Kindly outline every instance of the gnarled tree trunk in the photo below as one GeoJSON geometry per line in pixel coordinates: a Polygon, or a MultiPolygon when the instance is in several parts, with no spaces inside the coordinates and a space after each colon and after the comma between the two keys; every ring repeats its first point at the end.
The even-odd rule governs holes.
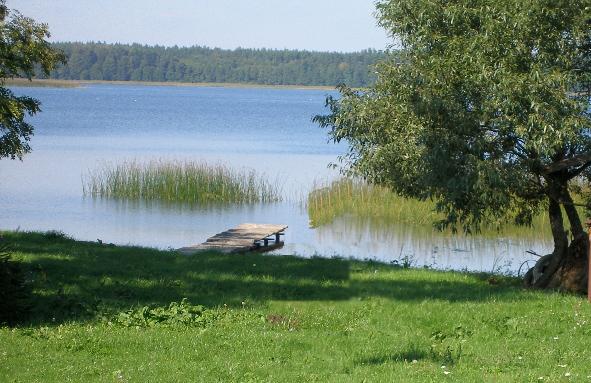
{"type": "Polygon", "coordinates": [[[549,215],[554,243],[554,249],[552,253],[541,257],[535,265],[526,273],[524,282],[526,286],[537,288],[554,288],[567,291],[583,293],[587,291],[587,259],[588,239],[568,189],[566,182],[553,182],[549,189],[549,215]],[[570,224],[570,244],[568,233],[564,228],[561,204],[564,209],[570,224]]]}

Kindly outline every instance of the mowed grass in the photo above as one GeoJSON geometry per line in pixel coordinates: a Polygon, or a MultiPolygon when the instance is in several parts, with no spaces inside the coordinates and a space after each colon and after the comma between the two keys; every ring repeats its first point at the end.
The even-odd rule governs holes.
{"type": "MultiPolygon", "coordinates": [[[[306,205],[312,226],[316,227],[329,224],[339,217],[346,216],[365,219],[383,226],[390,224],[405,224],[414,226],[433,227],[434,223],[442,220],[445,216],[435,211],[436,203],[432,201],[423,201],[402,197],[384,187],[368,184],[362,181],[343,178],[320,187],[315,188],[307,197],[306,205]]],[[[506,221],[500,222],[483,227],[479,235],[490,236],[505,236],[543,238],[551,238],[549,219],[545,213],[535,216],[531,226],[519,226],[506,221]]]]}
{"type": "Polygon", "coordinates": [[[161,201],[205,204],[210,203],[226,204],[239,203],[276,202],[282,200],[280,184],[271,182],[253,170],[247,171],[234,170],[222,164],[210,164],[203,162],[154,160],[146,163],[129,161],[114,165],[107,165],[88,174],[83,181],[83,193],[90,196],[132,200],[157,200],[161,201]]]}
{"type": "Polygon", "coordinates": [[[33,292],[31,319],[13,327],[0,327],[0,381],[5,382],[301,382],[306,381],[329,382],[461,382],[588,381],[591,374],[591,307],[584,297],[522,289],[518,280],[499,276],[403,268],[371,262],[254,254],[240,255],[203,254],[184,257],[173,252],[75,241],[53,234],[3,233],[14,250],[14,258],[23,264],[33,292]],[[199,314],[189,317],[183,305],[195,308],[199,314]]]}

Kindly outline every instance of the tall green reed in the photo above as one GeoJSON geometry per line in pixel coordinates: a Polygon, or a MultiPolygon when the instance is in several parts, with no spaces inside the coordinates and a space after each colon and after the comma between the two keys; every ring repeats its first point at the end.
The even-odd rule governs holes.
{"type": "Polygon", "coordinates": [[[83,189],[84,195],[99,197],[134,200],[157,200],[171,202],[198,203],[198,204],[213,203],[229,204],[238,203],[274,202],[281,201],[281,187],[278,182],[271,182],[253,170],[238,171],[221,164],[210,164],[203,162],[154,160],[146,163],[128,161],[114,165],[108,165],[88,173],[83,179],[83,189]]]}
{"type": "MultiPolygon", "coordinates": [[[[445,216],[435,211],[436,201],[423,201],[400,196],[384,187],[369,184],[359,180],[343,178],[327,184],[315,187],[308,195],[306,203],[311,225],[316,227],[332,223],[336,218],[350,216],[369,220],[380,225],[401,224],[416,226],[433,226],[434,222],[442,220],[445,216]]],[[[507,223],[499,226],[484,226],[480,234],[486,236],[496,236],[501,235],[538,238],[550,236],[549,221],[545,214],[541,214],[535,217],[530,227],[519,226],[511,223],[507,223]]]]}

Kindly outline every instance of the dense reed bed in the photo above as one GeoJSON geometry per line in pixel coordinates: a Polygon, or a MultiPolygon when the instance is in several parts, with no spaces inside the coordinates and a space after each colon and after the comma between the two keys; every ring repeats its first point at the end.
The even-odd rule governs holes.
{"type": "Polygon", "coordinates": [[[198,203],[219,203],[223,204],[240,203],[276,202],[281,200],[281,186],[276,182],[272,183],[263,176],[252,170],[237,171],[220,164],[214,165],[202,162],[157,160],[146,163],[141,163],[133,161],[114,165],[107,165],[88,174],[83,181],[83,189],[84,195],[131,200],[157,200],[169,202],[198,203]]]}
{"type": "Polygon", "coordinates": [[[307,205],[310,219],[313,226],[318,226],[330,223],[339,216],[350,215],[362,217],[372,217],[378,219],[387,219],[395,222],[422,225],[429,224],[440,218],[433,210],[434,205],[428,202],[406,199],[395,194],[385,188],[371,185],[361,181],[343,178],[324,186],[315,188],[309,195],[307,205]]]}
{"type": "MultiPolygon", "coordinates": [[[[443,216],[435,211],[435,201],[421,201],[400,196],[383,187],[368,184],[362,181],[344,178],[316,188],[307,197],[307,208],[310,219],[311,225],[315,227],[331,223],[338,217],[348,216],[367,219],[382,225],[395,224],[403,224],[417,226],[432,226],[434,222],[441,220],[443,216]]],[[[482,228],[482,235],[504,235],[546,237],[550,235],[548,218],[542,214],[535,217],[531,227],[525,227],[507,223],[500,226],[490,226],[482,228]]]]}

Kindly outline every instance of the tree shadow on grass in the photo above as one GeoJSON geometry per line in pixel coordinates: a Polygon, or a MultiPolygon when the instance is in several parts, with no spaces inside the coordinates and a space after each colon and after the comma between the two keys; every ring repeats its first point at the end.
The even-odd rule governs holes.
{"type": "Polygon", "coordinates": [[[118,247],[96,243],[74,241],[62,236],[36,233],[8,233],[7,238],[11,243],[17,259],[21,260],[33,289],[32,312],[33,322],[57,323],[93,317],[99,309],[114,312],[144,305],[164,305],[186,298],[191,302],[209,307],[222,306],[240,306],[243,301],[259,305],[271,300],[345,300],[355,298],[379,297],[402,301],[421,301],[427,299],[450,301],[480,301],[488,299],[509,299],[519,294],[519,289],[509,285],[490,285],[472,276],[467,279],[453,278],[444,273],[434,273],[417,274],[408,278],[407,270],[373,262],[368,263],[336,259],[303,258],[257,254],[228,255],[213,253],[185,256],[169,251],[132,247],[118,247]],[[351,276],[356,273],[360,273],[358,279],[351,276]]]}

